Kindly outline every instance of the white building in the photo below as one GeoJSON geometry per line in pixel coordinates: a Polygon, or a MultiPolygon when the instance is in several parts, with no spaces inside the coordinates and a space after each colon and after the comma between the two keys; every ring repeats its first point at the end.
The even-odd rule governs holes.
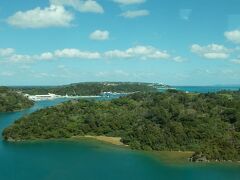
{"type": "Polygon", "coordinates": [[[35,101],[47,100],[51,100],[61,97],[60,95],[57,95],[49,93],[46,95],[26,95],[28,94],[24,95],[27,96],[30,100],[35,101]]]}

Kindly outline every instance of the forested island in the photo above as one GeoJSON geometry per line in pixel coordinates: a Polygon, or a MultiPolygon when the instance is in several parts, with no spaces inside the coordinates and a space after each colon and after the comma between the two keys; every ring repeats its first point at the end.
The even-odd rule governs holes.
{"type": "Polygon", "coordinates": [[[99,136],[101,135],[115,137],[121,137],[121,141],[133,149],[152,151],[193,151],[195,152],[191,159],[193,161],[204,160],[225,161],[223,160],[240,161],[240,91],[232,92],[224,91],[216,93],[196,94],[186,93],[173,90],[169,90],[163,93],[158,92],[146,93],[137,93],[109,101],[75,100],[35,112],[28,116],[22,118],[3,131],[3,136],[6,141],[14,141],[57,138],[70,138],[76,136],[92,135],[99,136]]]}
{"type": "Polygon", "coordinates": [[[33,104],[34,103],[27,98],[22,95],[23,94],[17,93],[17,92],[6,87],[0,87],[0,112],[10,112],[22,110],[31,107],[33,104]]]}
{"type": "Polygon", "coordinates": [[[99,95],[103,92],[115,92],[122,93],[143,92],[154,92],[158,91],[158,88],[169,88],[169,86],[160,84],[150,83],[127,82],[86,82],[84,83],[77,83],[68,85],[58,86],[33,87],[13,87],[13,89],[20,91],[26,94],[34,95],[45,94],[51,93],[64,96],[66,95],[73,96],[82,96],[99,95]]]}

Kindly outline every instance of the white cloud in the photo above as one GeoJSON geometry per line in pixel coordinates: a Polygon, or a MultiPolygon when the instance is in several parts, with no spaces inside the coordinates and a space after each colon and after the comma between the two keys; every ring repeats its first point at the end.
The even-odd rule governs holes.
{"type": "Polygon", "coordinates": [[[113,1],[122,5],[126,5],[139,4],[146,2],[146,0],[113,0],[113,1]]]}
{"type": "Polygon", "coordinates": [[[20,11],[17,12],[13,15],[8,18],[7,21],[10,25],[22,28],[36,28],[57,27],[68,27],[74,18],[74,17],[71,13],[65,10],[63,6],[58,6],[52,5],[49,7],[45,7],[47,8],[41,9],[40,7],[30,10],[24,12],[20,11]]]}
{"type": "Polygon", "coordinates": [[[97,30],[95,31],[94,32],[90,34],[89,38],[93,40],[100,40],[98,41],[108,40],[109,38],[109,33],[110,32],[106,31],[97,30]]]}
{"type": "Polygon", "coordinates": [[[38,60],[50,60],[60,58],[67,58],[86,59],[97,59],[101,58],[101,53],[97,52],[82,51],[78,49],[69,49],[65,48],[67,49],[57,50],[53,52],[44,52],[39,55],[27,55],[19,54],[13,53],[15,54],[9,54],[8,56],[4,56],[5,61],[16,62],[32,62],[38,60]]]}
{"type": "Polygon", "coordinates": [[[105,56],[108,58],[132,58],[149,59],[167,59],[171,56],[166,52],[168,51],[162,51],[158,49],[151,46],[136,46],[132,48],[130,48],[124,51],[118,50],[113,50],[105,52],[105,56]]]}
{"type": "Polygon", "coordinates": [[[130,19],[144,16],[148,16],[150,14],[148,10],[135,10],[133,11],[128,11],[124,12],[121,14],[119,15],[126,18],[132,18],[130,19]]]}
{"type": "Polygon", "coordinates": [[[163,50],[161,50],[152,46],[142,46],[138,45],[127,49],[125,50],[118,50],[120,49],[111,50],[103,52],[91,51],[85,51],[78,49],[73,48],[69,48],[61,49],[50,52],[45,52],[38,54],[29,55],[25,54],[18,54],[14,52],[13,53],[3,57],[4,61],[5,62],[9,61],[10,62],[22,62],[27,63],[37,61],[47,60],[68,59],[105,59],[103,58],[112,59],[133,59],[146,60],[150,59],[154,60],[167,59],[172,60],[176,62],[181,62],[185,60],[185,59],[180,56],[172,57],[167,51],[163,50]]]}
{"type": "Polygon", "coordinates": [[[131,58],[132,56],[125,51],[118,50],[116,49],[117,50],[112,50],[105,52],[105,56],[108,58],[131,58]]]}
{"type": "Polygon", "coordinates": [[[67,6],[69,6],[80,12],[84,12],[99,13],[104,13],[104,9],[103,8],[97,1],[91,0],[50,0],[50,3],[54,5],[67,6]]]}
{"type": "Polygon", "coordinates": [[[174,61],[180,63],[186,61],[186,59],[180,56],[177,56],[173,58],[174,61]]]}
{"type": "Polygon", "coordinates": [[[225,36],[228,40],[233,42],[234,43],[238,43],[236,44],[240,43],[240,30],[232,30],[234,31],[229,31],[224,33],[225,36]]]}
{"type": "Polygon", "coordinates": [[[14,54],[10,56],[9,59],[10,61],[17,62],[31,62],[33,59],[33,57],[29,55],[14,54]]]}
{"type": "Polygon", "coordinates": [[[209,52],[209,53],[204,54],[205,58],[212,59],[225,59],[229,57],[229,54],[224,53],[220,53],[216,52],[218,53],[213,52],[209,52]]]}
{"type": "Polygon", "coordinates": [[[4,49],[0,49],[0,57],[3,57],[8,56],[14,53],[16,51],[14,49],[10,48],[6,48],[4,49]]]}
{"type": "Polygon", "coordinates": [[[57,58],[71,58],[88,59],[97,59],[101,58],[101,54],[98,52],[81,51],[77,49],[64,49],[62,50],[57,50],[54,52],[54,56],[57,58]]]}
{"type": "Polygon", "coordinates": [[[114,71],[110,71],[112,72],[106,71],[104,71],[96,73],[96,77],[106,78],[107,77],[117,77],[115,76],[120,77],[124,77],[122,76],[127,77],[131,75],[129,73],[122,70],[116,70],[114,71]]]}
{"type": "Polygon", "coordinates": [[[181,19],[185,20],[189,20],[190,17],[192,12],[192,9],[181,9],[179,13],[181,19]]]}
{"type": "Polygon", "coordinates": [[[215,44],[211,44],[206,46],[201,46],[197,44],[195,44],[191,46],[191,52],[192,52],[199,55],[199,56],[203,57],[207,59],[227,59],[230,55],[231,50],[227,48],[222,45],[215,44]]]}
{"type": "Polygon", "coordinates": [[[36,59],[43,60],[50,60],[54,58],[54,57],[53,53],[49,52],[44,52],[46,53],[43,53],[39,56],[36,57],[36,59]]]}
{"type": "Polygon", "coordinates": [[[25,61],[29,61],[33,58],[29,55],[25,55],[17,54],[15,53],[15,49],[11,48],[3,48],[5,49],[0,49],[0,57],[2,57],[2,60],[5,61],[11,61],[16,62],[25,61]]]}

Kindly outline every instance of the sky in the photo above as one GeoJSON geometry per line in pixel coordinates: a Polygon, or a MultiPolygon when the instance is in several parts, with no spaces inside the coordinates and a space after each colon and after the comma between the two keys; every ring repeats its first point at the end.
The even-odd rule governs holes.
{"type": "Polygon", "coordinates": [[[0,85],[10,86],[15,85],[58,85],[81,82],[98,81],[118,81],[163,83],[171,85],[240,85],[240,0],[234,0],[112,0],[0,0],[0,85]]]}

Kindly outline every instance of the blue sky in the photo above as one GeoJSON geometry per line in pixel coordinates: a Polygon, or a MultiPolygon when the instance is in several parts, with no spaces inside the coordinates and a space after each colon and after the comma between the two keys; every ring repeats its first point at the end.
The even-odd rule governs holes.
{"type": "Polygon", "coordinates": [[[127,81],[150,82],[160,82],[172,85],[205,85],[228,84],[240,84],[240,0],[183,0],[58,0],[26,0],[14,0],[8,1],[0,0],[0,85],[55,85],[91,81],[127,81]]]}

